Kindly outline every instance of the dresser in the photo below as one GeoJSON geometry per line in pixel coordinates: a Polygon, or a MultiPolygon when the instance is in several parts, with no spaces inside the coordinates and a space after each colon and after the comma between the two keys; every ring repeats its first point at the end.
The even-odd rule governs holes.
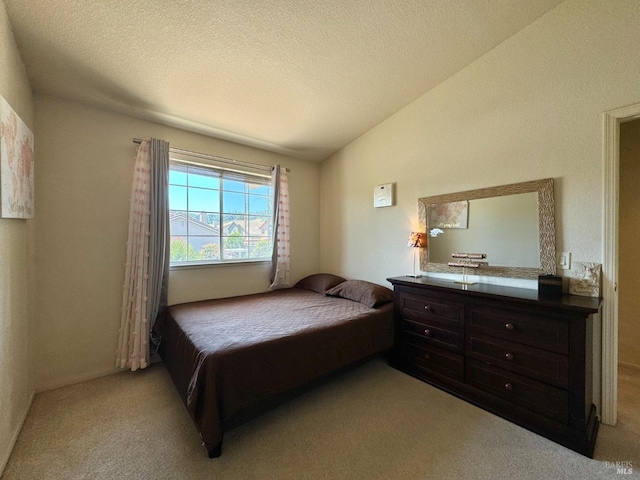
{"type": "Polygon", "coordinates": [[[592,457],[599,425],[592,399],[592,333],[593,315],[599,311],[601,299],[566,295],[555,298],[540,297],[535,290],[479,284],[463,285],[427,278],[396,277],[387,279],[394,285],[395,337],[390,363],[398,369],[584,455],[592,457]]]}

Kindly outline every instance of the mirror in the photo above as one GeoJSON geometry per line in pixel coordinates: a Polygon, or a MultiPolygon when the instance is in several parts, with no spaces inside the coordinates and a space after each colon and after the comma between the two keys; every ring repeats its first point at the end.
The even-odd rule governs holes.
{"type": "Polygon", "coordinates": [[[422,198],[418,200],[420,222],[427,235],[427,247],[420,252],[421,271],[461,274],[461,268],[449,267],[447,263],[456,260],[451,258],[451,253],[487,253],[487,264],[473,270],[473,274],[504,277],[535,278],[540,274],[556,274],[553,179],[546,179],[422,198]]]}

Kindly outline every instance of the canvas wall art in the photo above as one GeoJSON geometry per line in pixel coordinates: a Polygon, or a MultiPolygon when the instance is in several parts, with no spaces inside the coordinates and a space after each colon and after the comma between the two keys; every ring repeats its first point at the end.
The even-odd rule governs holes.
{"type": "Polygon", "coordinates": [[[3,97],[0,97],[0,196],[3,218],[33,218],[34,214],[34,137],[32,133],[3,97]]]}

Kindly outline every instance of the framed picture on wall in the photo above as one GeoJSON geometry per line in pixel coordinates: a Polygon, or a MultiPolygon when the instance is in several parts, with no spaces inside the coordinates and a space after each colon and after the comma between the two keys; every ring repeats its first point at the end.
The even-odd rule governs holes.
{"type": "Polygon", "coordinates": [[[18,218],[25,219],[34,217],[34,137],[32,133],[4,98],[0,96],[0,197],[2,218],[18,218]]]}
{"type": "Polygon", "coordinates": [[[376,186],[374,190],[374,207],[385,207],[393,205],[393,183],[389,183],[376,186]]]}

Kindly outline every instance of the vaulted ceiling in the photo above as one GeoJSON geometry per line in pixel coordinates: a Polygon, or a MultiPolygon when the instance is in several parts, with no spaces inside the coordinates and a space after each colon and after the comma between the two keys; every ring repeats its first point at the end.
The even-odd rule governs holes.
{"type": "Polygon", "coordinates": [[[4,0],[14,33],[34,91],[55,96],[306,159],[322,160],[445,80],[559,4],[562,0],[4,0]]]}

